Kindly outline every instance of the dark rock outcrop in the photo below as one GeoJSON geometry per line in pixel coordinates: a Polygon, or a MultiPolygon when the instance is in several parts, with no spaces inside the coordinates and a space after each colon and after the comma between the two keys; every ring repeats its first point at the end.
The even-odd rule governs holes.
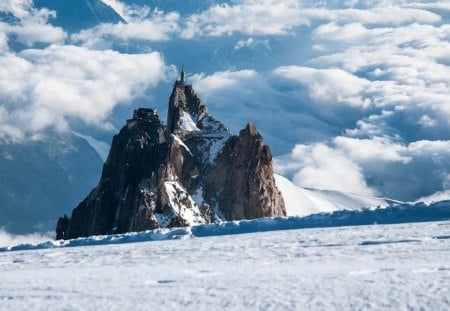
{"type": "Polygon", "coordinates": [[[57,238],[73,238],[101,234],[120,233],[166,227],[186,226],[217,221],[247,219],[276,216],[282,216],[286,214],[283,198],[275,184],[271,150],[264,143],[254,124],[250,122],[238,136],[232,135],[224,125],[208,114],[207,109],[190,85],[184,85],[184,78],[176,82],[169,101],[167,128],[163,125],[154,109],[137,109],[133,116],[114,138],[108,158],[104,166],[99,185],[74,209],[70,219],[59,218],[57,230],[57,238]]]}
{"type": "Polygon", "coordinates": [[[257,131],[254,123],[249,123],[245,129],[240,131],[239,137],[233,136],[227,141],[222,152],[215,161],[215,165],[209,167],[205,170],[204,184],[208,191],[208,200],[217,202],[220,210],[227,220],[251,219],[264,217],[285,216],[284,203],[281,192],[277,189],[273,175],[273,168],[272,155],[269,147],[263,143],[263,138],[257,131]]]}

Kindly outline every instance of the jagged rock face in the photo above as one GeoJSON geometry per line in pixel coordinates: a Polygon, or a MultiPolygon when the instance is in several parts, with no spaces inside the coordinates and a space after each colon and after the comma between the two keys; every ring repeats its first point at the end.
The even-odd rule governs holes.
{"type": "Polygon", "coordinates": [[[285,205],[281,194],[275,184],[271,151],[257,131],[255,125],[251,123],[237,136],[232,135],[226,127],[207,113],[207,109],[198,97],[190,85],[184,85],[183,81],[177,81],[169,101],[167,128],[162,124],[154,109],[137,109],[133,117],[114,139],[98,185],[74,210],[70,219],[60,217],[57,228],[57,238],[72,238],[97,234],[120,233],[166,227],[186,226],[217,221],[247,219],[286,215],[285,205]]]}
{"type": "MultiPolygon", "coordinates": [[[[109,155],[103,168],[101,180],[96,188],[89,194],[87,198],[74,209],[70,222],[68,235],[72,237],[85,236],[96,234],[104,234],[112,232],[127,232],[137,224],[131,221],[144,195],[139,188],[142,181],[154,179],[159,171],[159,166],[164,163],[168,147],[164,126],[159,122],[148,122],[140,120],[129,120],[128,124],[114,137],[109,155]]],[[[140,222],[138,226],[144,226],[140,222]]]]}
{"type": "Polygon", "coordinates": [[[222,152],[218,157],[213,165],[207,168],[204,175],[204,182],[207,193],[207,201],[216,203],[224,217],[228,220],[251,219],[264,217],[285,216],[286,212],[281,192],[277,189],[273,175],[273,168],[272,155],[269,147],[263,143],[263,138],[257,131],[254,123],[249,123],[245,129],[241,131],[238,137],[233,136],[227,142],[222,152]]]}
{"type": "Polygon", "coordinates": [[[196,133],[202,131],[196,126],[204,117],[207,113],[207,107],[201,103],[201,101],[193,89],[191,85],[184,85],[184,83],[177,81],[169,100],[169,104],[167,126],[170,133],[179,134],[183,135],[185,133],[196,133]]]}
{"type": "Polygon", "coordinates": [[[175,87],[169,102],[168,126],[184,143],[189,151],[189,155],[179,156],[184,164],[182,169],[179,164],[177,174],[181,177],[186,188],[191,194],[202,192],[202,201],[197,203],[201,206],[205,205],[209,206],[215,214],[216,219],[229,220],[248,219],[286,215],[284,201],[280,192],[276,187],[273,175],[273,163],[270,148],[264,144],[262,136],[257,132],[256,127],[253,123],[249,123],[245,129],[241,131],[238,137],[231,135],[224,125],[209,115],[206,108],[190,86],[185,86],[179,82],[175,87]],[[192,180],[188,176],[199,176],[192,180]]]}

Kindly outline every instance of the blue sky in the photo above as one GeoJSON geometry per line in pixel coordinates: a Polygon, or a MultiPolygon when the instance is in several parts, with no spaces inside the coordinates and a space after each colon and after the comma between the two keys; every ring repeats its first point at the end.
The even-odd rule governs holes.
{"type": "Polygon", "coordinates": [[[101,23],[82,29],[55,26],[59,13],[42,6],[36,8],[31,0],[7,0],[0,3],[4,18],[0,23],[0,135],[3,143],[18,144],[40,139],[46,130],[76,131],[107,143],[129,116],[133,107],[145,104],[155,106],[164,114],[170,89],[181,63],[186,63],[187,77],[209,108],[210,112],[236,132],[250,120],[255,122],[276,155],[276,170],[300,186],[344,191],[405,200],[414,200],[437,193],[441,199],[450,196],[450,9],[449,1],[300,1],[296,0],[172,1],[105,0],[126,23],[101,23]]]}

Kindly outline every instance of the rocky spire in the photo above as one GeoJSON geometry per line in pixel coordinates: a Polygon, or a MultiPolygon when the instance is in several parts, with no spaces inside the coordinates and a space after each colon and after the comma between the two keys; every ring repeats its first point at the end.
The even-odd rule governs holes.
{"type": "Polygon", "coordinates": [[[184,64],[182,65],[181,76],[180,81],[183,85],[184,83],[185,77],[184,64]]]}
{"type": "Polygon", "coordinates": [[[57,238],[70,239],[82,236],[139,231],[158,228],[188,226],[210,222],[280,216],[286,215],[284,200],[275,183],[272,156],[269,146],[265,145],[262,137],[252,122],[236,136],[232,134],[222,123],[208,114],[206,107],[196,94],[191,85],[184,85],[184,66],[181,72],[181,80],[175,83],[169,102],[167,127],[162,123],[154,109],[137,109],[133,116],[113,139],[112,145],[98,185],[73,211],[70,219],[63,217],[59,219],[57,227],[57,238]]]}
{"type": "Polygon", "coordinates": [[[199,124],[207,113],[207,109],[195,92],[192,87],[192,85],[188,85],[184,83],[184,79],[185,75],[184,70],[184,64],[181,73],[181,80],[176,82],[172,91],[169,101],[167,119],[167,125],[169,134],[175,133],[180,134],[195,133],[200,131],[199,124]]]}

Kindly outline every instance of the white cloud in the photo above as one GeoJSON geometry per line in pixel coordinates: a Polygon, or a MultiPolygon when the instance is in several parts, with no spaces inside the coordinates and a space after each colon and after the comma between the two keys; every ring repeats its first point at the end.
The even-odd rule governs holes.
{"type": "Polygon", "coordinates": [[[378,3],[379,6],[374,8],[361,10],[362,9],[351,9],[353,8],[330,11],[329,14],[333,17],[329,19],[335,21],[342,23],[362,23],[368,25],[387,25],[396,26],[411,23],[436,23],[441,21],[441,17],[439,15],[426,10],[402,7],[397,5],[378,3]]]}
{"type": "Polygon", "coordinates": [[[29,16],[32,6],[32,0],[4,0],[0,2],[0,11],[6,12],[10,12],[15,16],[19,18],[24,18],[29,16]]]}
{"type": "Polygon", "coordinates": [[[253,80],[257,76],[257,72],[253,70],[242,70],[240,71],[231,71],[217,72],[212,75],[208,76],[204,74],[197,74],[191,77],[193,83],[197,89],[202,90],[209,92],[213,92],[217,90],[222,90],[231,89],[235,88],[243,82],[243,80],[253,80]]]}
{"type": "Polygon", "coordinates": [[[233,5],[224,4],[213,6],[206,11],[187,17],[185,29],[181,33],[181,37],[186,38],[191,38],[204,35],[209,36],[214,36],[231,35],[236,32],[248,35],[283,35],[290,34],[293,28],[300,26],[305,26],[309,25],[309,20],[300,14],[300,2],[290,0],[278,1],[273,0],[253,1],[253,0],[233,5]]]}
{"type": "Polygon", "coordinates": [[[414,2],[404,1],[406,6],[415,7],[413,8],[430,9],[438,9],[446,11],[450,11],[450,3],[446,2],[448,1],[442,2],[443,1],[425,2],[414,2]]]}
{"type": "Polygon", "coordinates": [[[93,125],[100,126],[107,126],[107,118],[116,105],[130,102],[134,98],[143,95],[147,88],[156,86],[160,81],[165,79],[167,72],[174,70],[166,67],[161,55],[155,52],[147,54],[122,54],[112,51],[93,51],[85,48],[72,46],[51,46],[42,50],[25,50],[17,55],[9,54],[0,58],[0,96],[3,100],[3,109],[7,115],[8,125],[24,131],[38,132],[48,127],[54,127],[59,130],[67,130],[68,118],[76,118],[93,125]]]}
{"type": "Polygon", "coordinates": [[[352,159],[360,163],[376,160],[382,162],[397,162],[405,164],[410,162],[411,158],[408,154],[406,146],[393,142],[385,137],[375,137],[371,139],[357,139],[339,136],[334,139],[334,145],[341,150],[352,159]]]}
{"type": "Polygon", "coordinates": [[[423,9],[387,5],[366,9],[360,9],[348,8],[333,10],[317,5],[309,5],[300,1],[290,0],[277,1],[273,0],[247,0],[245,1],[238,1],[232,5],[227,4],[215,5],[205,11],[189,16],[186,20],[186,27],[181,33],[182,38],[192,38],[200,36],[217,36],[230,35],[237,33],[254,36],[271,35],[293,35],[296,28],[303,26],[309,27],[315,21],[327,21],[341,24],[352,23],[358,23],[368,25],[391,25],[396,26],[411,23],[436,23],[441,21],[441,16],[423,9]]]}
{"type": "Polygon", "coordinates": [[[333,189],[348,192],[354,192],[364,194],[382,194],[391,198],[410,201],[433,194],[437,191],[447,191],[450,187],[449,177],[450,155],[450,141],[434,141],[422,140],[408,144],[398,143],[384,137],[375,137],[371,139],[358,139],[339,136],[329,143],[300,144],[295,147],[290,154],[277,158],[277,171],[291,177],[296,184],[303,187],[312,187],[333,189]]]}
{"type": "Polygon", "coordinates": [[[422,115],[417,123],[424,127],[428,128],[429,127],[434,127],[437,123],[437,121],[436,120],[432,118],[427,115],[422,115]]]}
{"type": "Polygon", "coordinates": [[[250,38],[246,40],[240,40],[236,43],[235,48],[237,50],[238,50],[245,47],[248,48],[254,48],[263,47],[268,50],[272,49],[271,48],[268,40],[258,40],[251,38],[250,38]]]}
{"type": "Polygon", "coordinates": [[[369,82],[360,95],[375,108],[382,109],[370,116],[363,118],[351,135],[374,135],[373,130],[384,132],[393,129],[399,130],[398,134],[408,139],[409,134],[415,131],[419,123],[423,133],[432,133],[437,138],[443,138],[443,129],[449,127],[450,107],[449,103],[450,93],[450,78],[448,74],[450,70],[450,62],[446,51],[450,50],[450,29],[449,25],[438,26],[413,24],[395,28],[378,28],[368,29],[361,25],[357,27],[363,35],[351,31],[355,24],[341,26],[328,24],[320,27],[314,32],[314,38],[322,45],[327,47],[327,54],[309,61],[307,65],[324,68],[335,67],[340,68],[356,76],[364,76],[369,82]],[[402,122],[401,127],[391,122],[402,122]]]}
{"type": "Polygon", "coordinates": [[[369,102],[364,100],[361,95],[363,91],[368,85],[369,81],[363,78],[360,78],[340,69],[319,69],[295,66],[284,66],[276,69],[273,73],[279,76],[296,81],[307,88],[310,97],[315,103],[336,104],[346,104],[355,107],[365,107],[369,102]]]}
{"type": "Polygon", "coordinates": [[[366,183],[360,166],[347,157],[345,153],[337,149],[331,148],[321,143],[310,145],[297,145],[293,150],[291,155],[292,159],[299,161],[300,166],[298,170],[293,176],[293,182],[302,187],[334,190],[367,195],[372,195],[376,194],[375,190],[368,187],[366,183]]]}
{"type": "Polygon", "coordinates": [[[3,33],[8,36],[12,36],[19,42],[29,47],[36,43],[55,43],[59,44],[63,43],[67,35],[64,30],[59,27],[54,27],[48,23],[48,19],[55,17],[56,13],[45,8],[38,10],[34,8],[31,0],[5,0],[0,5],[0,11],[9,12],[19,19],[18,24],[11,24],[0,22],[0,33],[3,33]]]}
{"type": "Polygon", "coordinates": [[[10,114],[6,109],[5,107],[1,106],[0,107],[0,141],[3,142],[5,141],[14,143],[22,141],[25,137],[24,133],[22,132],[20,128],[12,124],[11,123],[11,118],[10,114]]]}
{"type": "Polygon", "coordinates": [[[350,43],[362,43],[366,40],[368,35],[377,36],[381,35],[389,31],[388,29],[382,28],[368,29],[360,23],[351,23],[341,26],[333,22],[330,23],[324,24],[316,28],[312,35],[317,39],[322,40],[328,40],[340,42],[350,43]]]}
{"type": "Polygon", "coordinates": [[[249,121],[255,122],[274,152],[278,153],[290,151],[293,142],[298,142],[300,138],[304,141],[314,141],[325,139],[333,130],[333,126],[302,110],[320,108],[319,105],[311,106],[310,101],[306,98],[291,94],[283,89],[279,90],[278,86],[285,87],[277,75],[272,75],[268,73],[261,73],[254,70],[247,70],[231,71],[227,70],[214,73],[210,75],[203,74],[196,74],[188,77],[188,82],[191,82],[203,101],[208,107],[210,112],[237,133],[249,121]]]}
{"type": "Polygon", "coordinates": [[[137,20],[132,20],[125,24],[124,23],[112,24],[101,24],[95,27],[80,32],[71,36],[71,40],[76,43],[81,43],[85,46],[90,47],[103,46],[112,40],[117,39],[125,41],[133,40],[156,41],[166,41],[170,39],[170,35],[177,33],[179,29],[178,23],[180,15],[175,12],[164,14],[162,11],[154,10],[150,16],[137,20]]]}
{"type": "Polygon", "coordinates": [[[61,28],[42,23],[23,23],[20,25],[13,25],[13,26],[0,22],[0,31],[1,31],[9,36],[14,35],[19,42],[29,47],[36,43],[49,43],[62,44],[66,38],[66,34],[61,28]]]}
{"type": "Polygon", "coordinates": [[[8,51],[9,49],[8,42],[8,38],[5,33],[0,33],[0,55],[8,51]]]}

